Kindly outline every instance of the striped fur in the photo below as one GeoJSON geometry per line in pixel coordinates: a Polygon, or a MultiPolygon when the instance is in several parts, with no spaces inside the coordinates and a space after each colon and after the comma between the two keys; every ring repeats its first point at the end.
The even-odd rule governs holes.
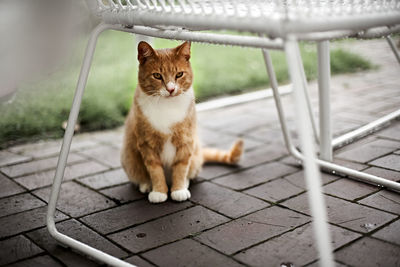
{"type": "Polygon", "coordinates": [[[193,75],[189,60],[190,56],[190,43],[184,43],[176,48],[160,50],[154,50],[148,43],[142,42],[138,45],[139,73],[138,77],[139,83],[136,89],[132,107],[125,122],[125,132],[121,155],[122,166],[130,180],[137,185],[142,193],[149,193],[148,198],[151,203],[159,203],[167,200],[169,191],[172,199],[176,201],[184,201],[191,197],[189,189],[190,180],[198,175],[205,161],[229,164],[237,164],[243,152],[243,140],[238,140],[228,152],[216,149],[202,148],[197,133],[195,102],[192,85],[193,75]]]}
{"type": "Polygon", "coordinates": [[[228,164],[237,164],[240,160],[241,156],[243,152],[243,140],[239,138],[233,145],[229,151],[226,151],[214,148],[203,148],[203,157],[205,162],[216,162],[228,164]]]}

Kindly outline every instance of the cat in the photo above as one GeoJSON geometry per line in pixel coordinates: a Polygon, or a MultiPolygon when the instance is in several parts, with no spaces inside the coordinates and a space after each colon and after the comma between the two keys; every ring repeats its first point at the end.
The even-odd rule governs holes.
{"type": "Polygon", "coordinates": [[[243,151],[243,143],[242,139],[236,140],[229,152],[210,148],[202,148],[197,133],[194,91],[192,87],[193,75],[190,62],[190,42],[186,42],[174,48],[155,50],[147,43],[142,41],[138,45],[138,59],[139,63],[138,82],[132,106],[125,122],[125,130],[121,156],[122,166],[131,182],[138,185],[140,192],[148,193],[148,200],[152,203],[158,203],[166,201],[168,197],[168,182],[166,178],[170,178],[171,190],[171,198],[176,201],[184,201],[191,197],[189,186],[190,179],[195,178],[199,173],[204,162],[217,162],[229,164],[235,164],[239,162],[243,151]]]}

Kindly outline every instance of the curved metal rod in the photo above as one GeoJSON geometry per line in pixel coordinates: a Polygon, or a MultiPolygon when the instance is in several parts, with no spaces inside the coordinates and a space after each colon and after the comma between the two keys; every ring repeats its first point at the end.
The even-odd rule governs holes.
{"type": "MultiPolygon", "coordinates": [[[[286,121],[286,117],[281,101],[278,89],[278,85],[276,79],[275,73],[273,70],[271,61],[268,54],[265,53],[266,50],[263,50],[264,58],[266,63],[268,74],[270,78],[271,83],[271,87],[274,93],[273,95],[275,101],[279,119],[286,147],[290,154],[298,160],[303,161],[304,157],[302,153],[294,146],[291,139],[286,121]]],[[[388,188],[393,190],[400,191],[400,184],[377,176],[361,172],[326,161],[318,159],[316,159],[317,164],[323,168],[330,171],[347,175],[351,178],[362,181],[374,184],[380,186],[384,186],[388,188]]]]}
{"type": "Polygon", "coordinates": [[[123,266],[130,267],[135,266],[85,244],[59,232],[56,227],[54,217],[56,208],[56,204],[58,199],[62,182],[72,139],[74,132],[74,128],[79,112],[79,110],[92,60],[98,37],[103,31],[111,28],[110,25],[103,24],[99,24],[91,33],[87,46],[83,63],[77,85],[73,102],[69,116],[68,122],[64,137],[58,162],[55,176],[51,191],[46,219],[47,224],[47,228],[51,236],[59,242],[73,249],[75,249],[100,261],[112,266],[123,266]]]}
{"type": "Polygon", "coordinates": [[[110,29],[127,32],[161,38],[180,40],[197,42],[215,44],[220,44],[227,45],[248,47],[259,48],[278,49],[283,50],[283,43],[281,39],[276,39],[272,40],[268,38],[262,37],[253,36],[235,35],[221,34],[200,32],[193,32],[185,30],[165,30],[142,26],[125,27],[121,25],[110,25],[110,29]]]}
{"type": "Polygon", "coordinates": [[[400,63],[400,55],[398,50],[393,40],[390,36],[386,36],[386,39],[394,54],[398,62],[400,63]]]}

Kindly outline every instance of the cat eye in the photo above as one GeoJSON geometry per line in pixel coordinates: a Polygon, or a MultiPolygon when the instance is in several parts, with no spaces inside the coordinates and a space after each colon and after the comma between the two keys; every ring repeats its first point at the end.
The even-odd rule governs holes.
{"type": "Polygon", "coordinates": [[[183,76],[183,72],[179,72],[176,74],[176,78],[179,78],[183,76]]]}
{"type": "Polygon", "coordinates": [[[160,73],[153,73],[153,77],[160,80],[162,79],[162,77],[160,73]]]}

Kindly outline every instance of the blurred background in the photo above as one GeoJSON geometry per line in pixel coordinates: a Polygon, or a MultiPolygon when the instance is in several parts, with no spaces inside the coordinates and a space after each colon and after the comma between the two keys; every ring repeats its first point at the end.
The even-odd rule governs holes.
{"type": "MultiPolygon", "coordinates": [[[[0,90],[0,148],[29,141],[61,137],[64,132],[63,123],[67,120],[86,45],[90,32],[100,21],[92,15],[86,1],[80,0],[72,1],[58,0],[16,1],[0,1],[0,90]]],[[[136,40],[134,35],[126,33],[109,31],[102,34],[99,38],[79,116],[79,131],[83,132],[112,128],[122,125],[131,104],[137,80],[136,40]]],[[[197,102],[204,101],[210,98],[267,88],[269,83],[260,50],[244,48],[193,44],[191,61],[194,72],[194,86],[197,102]]],[[[355,54],[333,47],[331,51],[331,69],[333,74],[353,72],[376,68],[372,63],[355,54]]],[[[307,79],[311,80],[316,78],[317,72],[316,50],[314,44],[302,43],[301,48],[307,79]]],[[[285,55],[279,51],[272,51],[272,57],[279,84],[289,83],[285,55]]],[[[153,47],[162,48],[177,46],[180,42],[158,39],[153,39],[153,47]]],[[[346,39],[340,42],[351,42],[346,39]]]]}

